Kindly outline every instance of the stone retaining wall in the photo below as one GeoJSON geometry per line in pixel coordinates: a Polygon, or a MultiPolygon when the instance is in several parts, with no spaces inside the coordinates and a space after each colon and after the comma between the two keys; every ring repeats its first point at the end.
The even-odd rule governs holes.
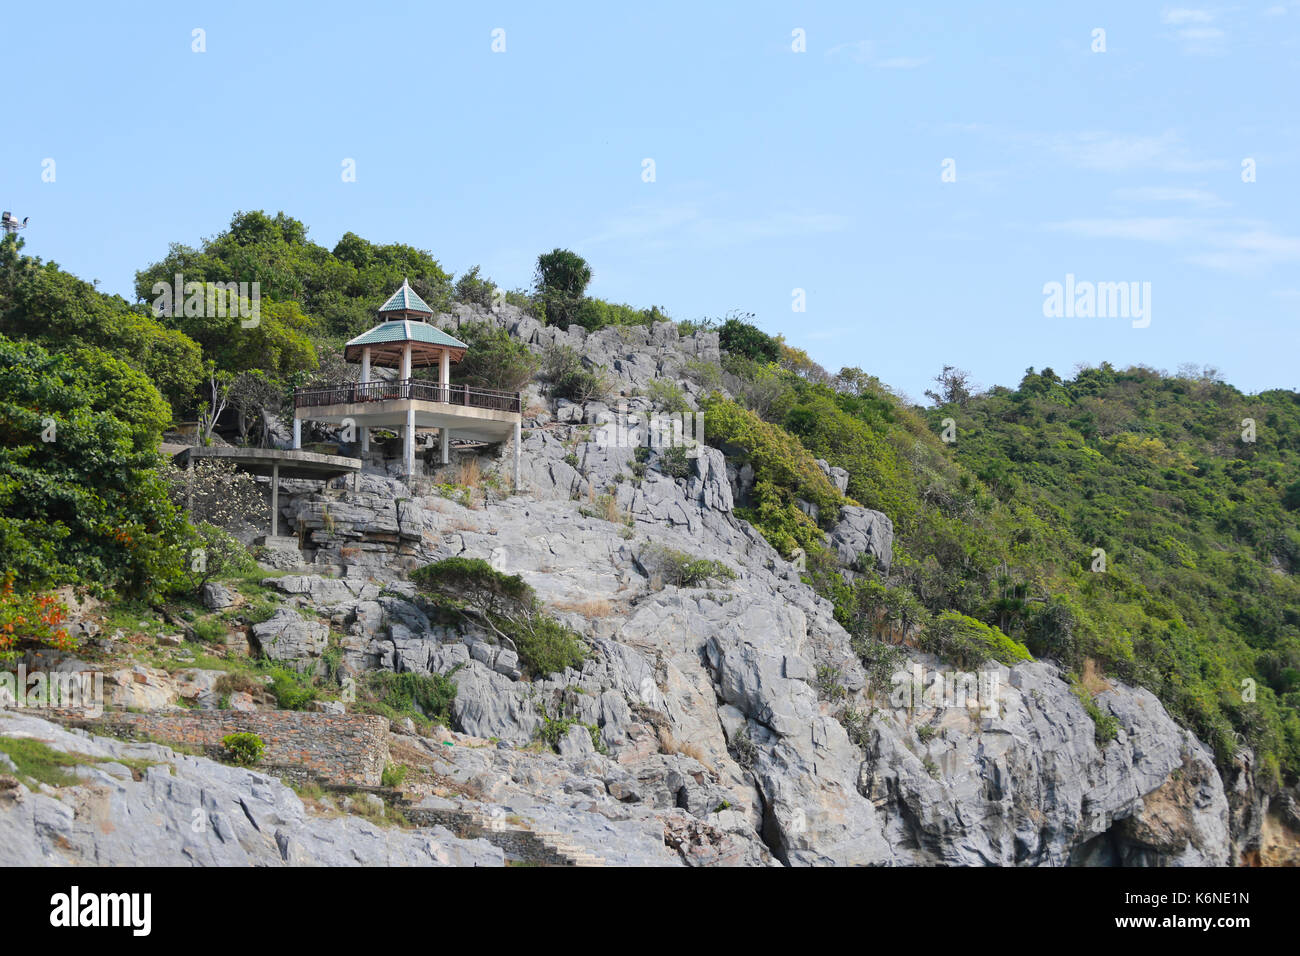
{"type": "Polygon", "coordinates": [[[242,732],[255,733],[266,743],[260,766],[288,771],[293,776],[316,779],[321,782],[379,786],[384,768],[389,759],[388,719],[373,715],[344,715],[291,711],[198,711],[137,713],[109,712],[93,720],[82,715],[54,716],[62,722],[102,734],[139,737],[195,748],[214,755],[223,750],[221,739],[231,733],[242,732]]]}

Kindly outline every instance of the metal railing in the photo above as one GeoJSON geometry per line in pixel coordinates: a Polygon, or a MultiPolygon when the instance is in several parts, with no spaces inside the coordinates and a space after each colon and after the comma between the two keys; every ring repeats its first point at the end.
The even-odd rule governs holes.
{"type": "Polygon", "coordinates": [[[364,383],[344,383],[326,386],[294,389],[294,408],[379,401],[411,399],[506,412],[521,413],[521,397],[519,392],[508,392],[465,385],[441,385],[437,383],[414,380],[398,381],[375,381],[364,383]]]}

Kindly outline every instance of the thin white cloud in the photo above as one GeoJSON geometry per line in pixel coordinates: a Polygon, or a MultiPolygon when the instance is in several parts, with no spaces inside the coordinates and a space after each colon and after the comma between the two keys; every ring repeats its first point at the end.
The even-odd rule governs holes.
{"type": "Polygon", "coordinates": [[[1220,207],[1231,205],[1212,192],[1203,189],[1171,187],[1148,186],[1144,187],[1125,188],[1114,190],[1111,195],[1118,200],[1137,202],[1182,202],[1204,207],[1220,207]]]}
{"type": "Polygon", "coordinates": [[[1168,172],[1198,172],[1226,168],[1222,160],[1203,160],[1192,157],[1174,132],[1168,131],[1159,135],[1129,135],[1095,131],[1086,131],[1045,137],[1042,144],[1044,148],[1054,151],[1073,164],[1086,169],[1108,172],[1120,172],[1138,169],[1155,169],[1168,172]]]}
{"type": "Polygon", "coordinates": [[[1047,229],[1089,239],[1124,240],[1187,246],[1186,261],[1204,267],[1241,273],[1255,273],[1275,265],[1300,262],[1300,237],[1281,235],[1269,224],[1246,220],[1219,220],[1171,217],[1134,217],[1078,219],[1046,224],[1047,229]]]}
{"type": "Polygon", "coordinates": [[[1202,8],[1174,8],[1163,11],[1162,22],[1166,25],[1174,28],[1173,35],[1179,42],[1184,54],[1196,56],[1220,56],[1226,52],[1227,32],[1218,26],[1211,26],[1219,20],[1217,12],[1202,8]]]}
{"type": "Polygon", "coordinates": [[[848,217],[839,214],[799,210],[775,210],[760,215],[739,217],[708,214],[693,202],[662,206],[643,202],[633,207],[626,213],[612,219],[597,233],[581,241],[581,245],[630,244],[650,251],[688,245],[714,248],[773,238],[792,238],[842,231],[850,224],[848,217]]]}
{"type": "Polygon", "coordinates": [[[824,55],[827,59],[849,58],[856,62],[864,63],[869,61],[873,53],[874,46],[871,41],[865,39],[836,44],[828,49],[824,55]]]}
{"type": "Polygon", "coordinates": [[[884,59],[875,62],[874,66],[878,69],[915,69],[925,65],[931,61],[932,57],[927,56],[923,57],[896,57],[884,59]]]}
{"type": "Polygon", "coordinates": [[[874,42],[864,39],[836,44],[828,49],[825,54],[826,59],[850,59],[854,62],[871,66],[875,69],[916,69],[930,62],[933,58],[929,56],[899,56],[880,58],[876,56],[874,42]]]}
{"type": "Polygon", "coordinates": [[[1130,218],[1104,218],[1076,219],[1049,224],[1049,228],[1085,238],[1100,239],[1117,239],[1153,242],[1184,242],[1203,235],[1205,224],[1197,220],[1171,217],[1134,217],[1130,218]]]}
{"type": "Polygon", "coordinates": [[[1209,23],[1214,21],[1215,14],[1207,10],[1201,9],[1179,8],[1165,9],[1161,19],[1165,24],[1174,25],[1181,25],[1191,23],[1209,23]]]}

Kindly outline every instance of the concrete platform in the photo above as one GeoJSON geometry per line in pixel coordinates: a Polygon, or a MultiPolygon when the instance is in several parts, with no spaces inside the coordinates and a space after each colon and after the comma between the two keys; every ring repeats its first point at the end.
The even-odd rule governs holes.
{"type": "Polygon", "coordinates": [[[197,460],[216,460],[229,461],[242,470],[271,477],[271,509],[270,524],[272,537],[278,537],[278,504],[279,482],[281,478],[315,479],[324,481],[345,474],[358,474],[362,467],[361,459],[315,453],[298,449],[262,449],[221,446],[192,446],[174,455],[174,460],[179,467],[186,469],[197,460]]]}
{"type": "Polygon", "coordinates": [[[256,474],[269,476],[278,473],[278,477],[326,480],[341,475],[361,472],[362,463],[360,459],[291,449],[266,449],[217,446],[190,446],[173,456],[177,466],[186,467],[192,461],[201,459],[230,461],[243,470],[256,474]]]}

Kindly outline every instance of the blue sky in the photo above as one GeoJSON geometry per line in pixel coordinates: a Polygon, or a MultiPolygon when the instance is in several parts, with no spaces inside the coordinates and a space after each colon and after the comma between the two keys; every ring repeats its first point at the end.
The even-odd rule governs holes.
{"type": "Polygon", "coordinates": [[[331,247],[344,232],[426,248],[455,273],[477,263],[503,287],[527,286],[537,253],[564,245],[594,266],[593,294],[694,319],[742,309],[832,370],[857,364],[916,399],[944,363],[965,367],[981,385],[1016,384],[1028,365],[1067,373],[1078,363],[1212,364],[1242,389],[1300,388],[1300,109],[1300,1],[1204,5],[1129,3],[862,3],[404,4],[399,3],[10,4],[1,27],[9,87],[0,157],[0,205],[30,219],[26,249],[130,298],[134,272],[165,254],[169,242],[194,243],[223,229],[236,209],[282,210],[307,223],[312,239],[331,247]],[[1137,329],[1125,318],[1045,318],[1043,286],[1070,274],[1082,281],[1151,283],[1151,325],[1137,329]],[[356,182],[342,182],[343,159],[356,160],[356,182]],[[205,30],[206,53],[192,52],[194,28],[205,30]],[[793,311],[794,289],[806,290],[806,312],[793,311]],[[1244,159],[1254,160],[1256,182],[1242,182],[1244,159]],[[42,182],[43,160],[54,159],[54,182],[42,182]],[[491,50],[496,28],[505,30],[505,52],[491,50]],[[1105,30],[1105,52],[1093,52],[1095,29],[1105,30]],[[643,181],[644,159],[655,161],[654,182],[643,181]],[[947,158],[957,179],[941,181],[947,158]]]}

